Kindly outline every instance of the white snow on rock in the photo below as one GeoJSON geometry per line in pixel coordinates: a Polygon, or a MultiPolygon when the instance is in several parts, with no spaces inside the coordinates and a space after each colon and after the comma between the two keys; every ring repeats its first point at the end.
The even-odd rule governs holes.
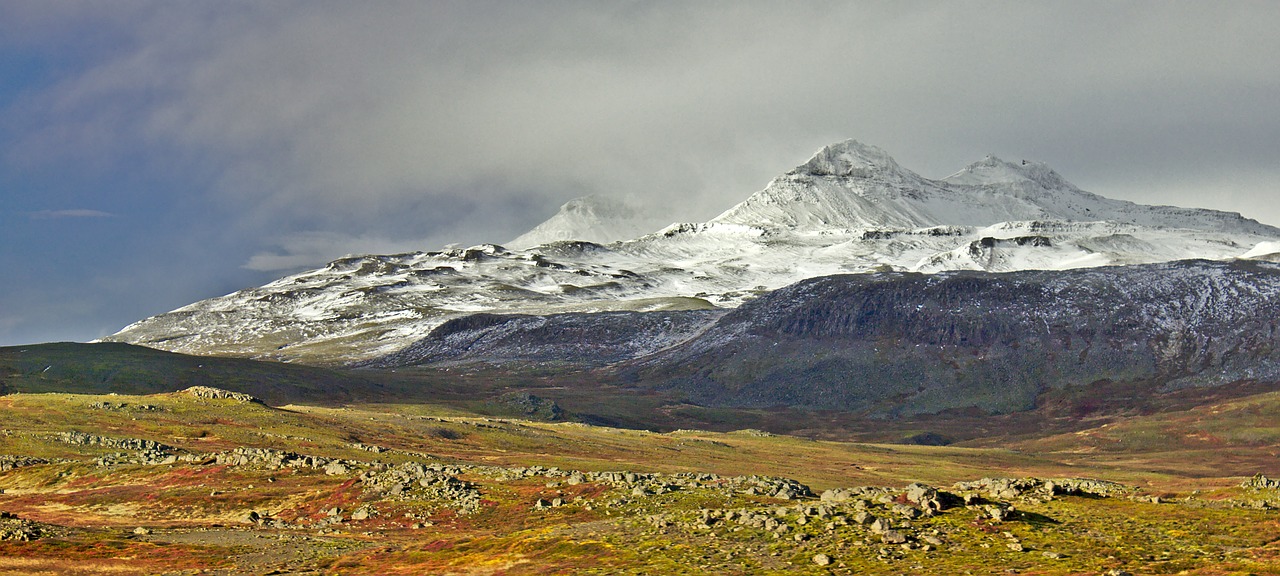
{"type": "Polygon", "coordinates": [[[1280,256],[1280,242],[1267,241],[1259,243],[1251,249],[1240,256],[1240,258],[1249,259],[1274,258],[1280,256]]]}
{"type": "Polygon", "coordinates": [[[552,218],[504,246],[491,245],[394,255],[354,256],[259,287],[200,302],[135,323],[105,340],[125,341],[180,352],[328,362],[357,361],[399,350],[450,318],[476,312],[535,314],[737,306],[763,292],[816,276],[891,269],[931,273],[961,269],[999,271],[1072,268],[1161,262],[1193,258],[1220,259],[1263,257],[1280,252],[1280,230],[1234,213],[1117,201],[1080,190],[1042,163],[1009,162],[990,156],[942,180],[930,180],[901,167],[881,149],[851,140],[826,146],[807,161],[708,222],[662,225],[627,204],[595,196],[568,202],[552,218]]]}
{"type": "Polygon", "coordinates": [[[592,195],[571,200],[560,207],[557,213],[531,230],[503,245],[510,248],[524,249],[559,241],[585,241],[602,244],[629,239],[654,231],[666,223],[649,213],[643,208],[618,199],[592,195]]]}

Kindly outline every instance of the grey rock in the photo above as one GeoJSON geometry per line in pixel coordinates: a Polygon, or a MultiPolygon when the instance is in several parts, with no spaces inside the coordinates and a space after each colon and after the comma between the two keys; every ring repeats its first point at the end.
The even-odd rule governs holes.
{"type": "Polygon", "coordinates": [[[907,542],[907,538],[905,534],[898,530],[886,530],[881,535],[882,543],[889,544],[903,544],[907,542]]]}
{"type": "Polygon", "coordinates": [[[1241,487],[1251,489],[1280,489],[1280,480],[1276,480],[1270,479],[1262,473],[1259,473],[1241,484],[1241,487]]]}
{"type": "Polygon", "coordinates": [[[914,519],[919,517],[923,514],[920,509],[910,506],[902,504],[894,504],[891,509],[896,514],[908,519],[914,519]]]}
{"type": "Polygon", "coordinates": [[[231,400],[244,403],[262,403],[262,401],[250,395],[206,386],[192,386],[180,392],[202,399],[231,400]]]}

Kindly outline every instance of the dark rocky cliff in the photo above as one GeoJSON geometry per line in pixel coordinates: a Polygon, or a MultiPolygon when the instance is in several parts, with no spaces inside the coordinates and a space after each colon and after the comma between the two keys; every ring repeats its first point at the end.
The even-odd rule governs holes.
{"type": "Polygon", "coordinates": [[[1201,261],[1057,271],[852,274],[815,278],[772,292],[729,313],[715,311],[514,316],[480,315],[448,322],[405,351],[379,361],[382,366],[479,362],[494,364],[562,363],[584,367],[610,367],[606,377],[625,384],[672,390],[692,401],[710,405],[750,407],[786,406],[846,410],[887,417],[968,408],[997,412],[1031,409],[1043,391],[1102,382],[1129,382],[1162,389],[1217,385],[1245,380],[1280,381],[1280,265],[1244,260],[1227,262],[1201,261]]]}
{"type": "Polygon", "coordinates": [[[694,310],[690,311],[576,313],[543,316],[521,315],[477,314],[448,321],[435,329],[426,337],[396,353],[365,364],[370,367],[387,367],[409,365],[440,365],[481,363],[499,365],[524,365],[545,363],[586,367],[601,367],[651,354],[691,338],[725,314],[719,310],[694,310]]]}
{"type": "Polygon", "coordinates": [[[1280,267],[1268,263],[1188,261],[1164,264],[1057,271],[1030,271],[1007,273],[958,272],[930,275],[895,273],[832,276],[808,280],[767,295],[732,312],[693,341],[623,368],[630,379],[681,391],[692,400],[712,404],[752,406],[784,405],[863,411],[887,416],[971,407],[992,411],[1012,411],[1033,408],[1036,397],[1046,389],[1107,381],[1155,382],[1166,388],[1217,385],[1235,381],[1280,379],[1280,267]]]}

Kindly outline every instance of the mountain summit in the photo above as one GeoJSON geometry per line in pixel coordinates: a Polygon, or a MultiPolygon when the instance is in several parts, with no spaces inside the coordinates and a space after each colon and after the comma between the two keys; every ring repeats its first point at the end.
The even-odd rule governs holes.
{"type": "Polygon", "coordinates": [[[507,248],[525,249],[552,242],[577,240],[603,244],[634,238],[658,229],[667,223],[648,213],[645,208],[622,200],[596,195],[592,195],[571,200],[561,206],[557,213],[531,230],[506,243],[507,248]]]}
{"type": "Polygon", "coordinates": [[[1019,163],[1008,162],[993,155],[989,155],[982,160],[969,165],[960,171],[945,178],[943,182],[954,185],[977,186],[987,186],[1007,184],[1032,183],[1045,189],[1077,189],[1044,163],[1023,160],[1019,163]]]}
{"type": "Polygon", "coordinates": [[[850,140],[825,147],[805,163],[772,181],[766,188],[715,218],[712,222],[816,232],[835,228],[848,229],[920,228],[943,226],[990,226],[1006,222],[1029,221],[1129,223],[1149,227],[1200,230],[1210,232],[1238,232],[1272,237],[1278,230],[1229,212],[1145,205],[1105,198],[1079,189],[1045,164],[1032,161],[1008,162],[991,155],[942,180],[929,180],[901,167],[882,149],[850,140]]]}
{"type": "Polygon", "coordinates": [[[936,185],[911,171],[904,169],[882,149],[851,140],[823,147],[808,161],[774,180],[763,190],[713,219],[713,223],[739,224],[769,229],[774,228],[815,230],[886,226],[924,226],[929,218],[903,203],[904,198],[918,199],[934,195],[936,185]]]}
{"type": "Polygon", "coordinates": [[[143,320],[108,338],[180,352],[336,362],[364,360],[400,350],[447,321],[478,312],[534,314],[734,308],[765,293],[811,277],[888,270],[909,272],[1053,270],[1198,259],[1273,258],[1280,230],[1231,212],[1120,202],[1081,190],[1042,163],[1004,161],[991,155],[942,180],[928,179],[903,168],[880,148],[849,140],[831,145],[708,222],[674,224],[660,230],[648,215],[614,199],[591,197],[567,202],[552,218],[507,244],[396,255],[346,257],[327,266],[143,320]]]}
{"type": "Polygon", "coordinates": [[[823,147],[810,160],[794,169],[788,174],[805,174],[815,176],[855,177],[860,178],[884,178],[891,174],[895,175],[903,170],[892,157],[881,148],[850,139],[823,147]]]}

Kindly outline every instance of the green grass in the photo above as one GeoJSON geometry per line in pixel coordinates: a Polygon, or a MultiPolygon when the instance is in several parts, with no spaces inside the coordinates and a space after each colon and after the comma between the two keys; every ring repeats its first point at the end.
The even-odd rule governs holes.
{"type": "Polygon", "coordinates": [[[312,402],[344,402],[354,397],[371,398],[383,393],[380,386],[356,374],[306,366],[240,359],[189,356],[121,343],[54,343],[0,348],[0,392],[73,392],[91,394],[147,394],[174,391],[197,385],[213,386],[254,395],[273,403],[284,403],[305,397],[312,402]]]}
{"type": "MultiPolygon", "coordinates": [[[[34,542],[0,542],[0,573],[151,573],[209,568],[244,574],[287,568],[335,573],[604,574],[953,574],[1016,571],[1023,574],[1095,574],[1119,567],[1137,574],[1259,574],[1280,572],[1280,512],[1253,506],[1260,500],[1280,505],[1280,492],[1239,489],[1240,481],[1260,470],[1276,477],[1279,393],[1250,390],[1177,393],[1126,407],[1129,417],[1102,414],[1036,422],[1035,416],[955,413],[901,421],[861,421],[836,413],[713,409],[674,402],[668,397],[591,383],[587,374],[572,375],[579,383],[559,390],[540,376],[492,379],[482,373],[455,375],[434,371],[406,374],[373,384],[383,390],[408,389],[416,382],[441,399],[430,403],[414,397],[316,405],[288,393],[291,404],[278,407],[170,393],[144,395],[22,393],[0,396],[0,454],[42,457],[54,462],[0,472],[0,509],[55,526],[64,533],[34,542]],[[822,489],[863,485],[900,487],[918,481],[941,487],[986,476],[1091,477],[1125,483],[1142,496],[1161,495],[1170,503],[1066,496],[1045,502],[1015,498],[1013,519],[993,524],[980,509],[958,507],[912,522],[913,549],[885,545],[861,527],[825,528],[826,519],[799,524],[794,502],[701,488],[643,497],[600,481],[568,486],[561,477],[510,478],[482,467],[461,474],[484,498],[475,514],[462,514],[448,501],[422,496],[394,498],[369,491],[361,471],[407,461],[583,470],[783,476],[822,489]],[[109,437],[150,439],[196,455],[250,446],[366,462],[343,476],[314,469],[280,470],[193,463],[99,467],[92,460],[115,449],[61,443],[54,435],[71,429],[109,437]],[[465,408],[472,402],[512,390],[529,390],[575,412],[625,420],[636,428],[612,428],[572,422],[535,422],[477,414],[465,408]],[[745,510],[768,515],[784,507],[791,530],[783,535],[730,523],[694,527],[704,510],[745,510]],[[883,442],[925,432],[964,439],[951,446],[924,446],[883,442]],[[242,518],[252,510],[289,523],[287,528],[253,527],[242,518]],[[290,542],[299,553],[262,553],[264,543],[290,542]],[[919,538],[936,530],[944,546],[925,552],[919,538]],[[328,508],[343,508],[347,522],[325,525],[328,508]],[[378,512],[368,520],[350,520],[350,512],[367,505],[378,512]],[[564,499],[566,506],[535,511],[537,499],[564,499]],[[738,429],[765,427],[807,436],[766,434],[738,429]],[[819,551],[835,562],[820,568],[810,560],[819,551]],[[155,531],[145,538],[131,534],[138,525],[155,531]],[[1024,550],[1011,550],[1011,533],[1024,550]]],[[[14,359],[12,348],[0,355],[6,384],[70,387],[82,392],[108,391],[116,380],[90,356],[62,373],[35,367],[57,355],[14,359]]],[[[177,357],[130,349],[108,353],[115,363],[134,353],[155,371],[177,357]]],[[[891,516],[888,506],[872,502],[872,513],[891,516]]],[[[262,378],[304,377],[276,371],[262,378]]]]}

